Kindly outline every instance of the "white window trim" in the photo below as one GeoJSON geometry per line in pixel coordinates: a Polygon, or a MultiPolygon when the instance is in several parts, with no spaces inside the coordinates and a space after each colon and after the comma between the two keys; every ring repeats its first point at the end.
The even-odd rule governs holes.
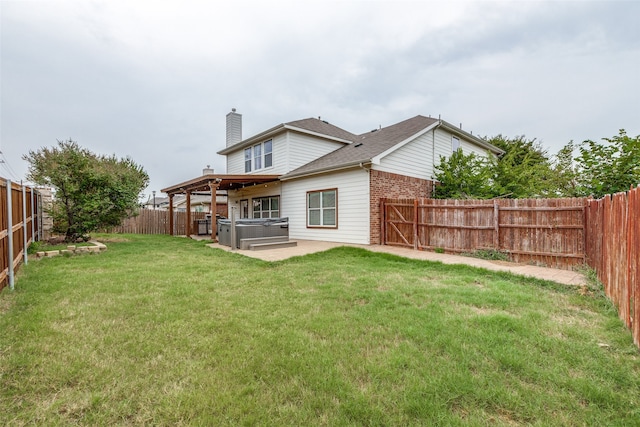
{"type": "Polygon", "coordinates": [[[457,136],[452,136],[451,142],[452,144],[452,152],[456,152],[457,150],[461,148],[461,142],[460,138],[456,137],[457,136]]]}
{"type": "MultiPolygon", "coordinates": [[[[307,228],[338,229],[338,188],[328,188],[328,189],[308,191],[306,195],[306,224],[307,228]],[[310,212],[309,200],[310,194],[320,193],[320,201],[321,205],[319,209],[320,211],[320,220],[321,224],[315,225],[310,224],[309,219],[309,210],[310,212]],[[326,207],[326,208],[322,206],[322,194],[326,192],[335,192],[335,206],[330,207],[326,207]],[[335,212],[335,216],[334,220],[335,224],[331,225],[326,225],[322,224],[324,219],[324,209],[333,209],[335,212]]],[[[314,208],[315,211],[319,208],[314,208]]]]}
{"type": "Polygon", "coordinates": [[[278,199],[278,209],[276,210],[269,209],[268,211],[265,211],[261,209],[259,211],[261,214],[260,218],[264,218],[261,213],[264,212],[269,212],[269,218],[273,218],[280,217],[281,207],[281,203],[280,196],[266,196],[262,197],[256,197],[251,200],[251,217],[256,218],[254,215],[255,212],[254,207],[255,202],[259,200],[261,204],[263,199],[269,199],[269,203],[271,206],[271,199],[278,199]],[[272,212],[278,212],[276,217],[271,216],[272,212]]]}
{"type": "Polygon", "coordinates": [[[274,140],[270,139],[263,142],[247,147],[243,150],[243,159],[245,167],[245,173],[261,170],[273,168],[273,141],[274,140]],[[271,151],[268,153],[265,152],[265,144],[271,142],[271,151]],[[267,154],[271,156],[271,165],[265,167],[267,154]],[[259,147],[260,155],[256,157],[256,147],[259,147]],[[257,160],[258,158],[261,167],[256,167],[257,160]],[[247,159],[247,152],[249,155],[249,159],[247,159]]]}

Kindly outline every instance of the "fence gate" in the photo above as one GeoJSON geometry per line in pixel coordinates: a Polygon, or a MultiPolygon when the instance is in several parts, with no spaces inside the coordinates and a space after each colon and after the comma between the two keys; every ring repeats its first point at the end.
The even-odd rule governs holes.
{"type": "Polygon", "coordinates": [[[381,223],[381,244],[408,247],[418,249],[417,232],[417,220],[416,222],[418,201],[413,199],[394,199],[392,203],[388,203],[387,199],[381,199],[381,210],[382,214],[381,223]]]}

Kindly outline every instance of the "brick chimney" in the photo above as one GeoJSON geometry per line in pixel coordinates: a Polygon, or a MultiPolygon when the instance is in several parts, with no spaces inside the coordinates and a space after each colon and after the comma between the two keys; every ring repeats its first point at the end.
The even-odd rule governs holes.
{"type": "Polygon", "coordinates": [[[242,114],[236,113],[236,109],[232,107],[232,111],[226,115],[226,146],[228,147],[237,143],[242,140],[242,114]]]}

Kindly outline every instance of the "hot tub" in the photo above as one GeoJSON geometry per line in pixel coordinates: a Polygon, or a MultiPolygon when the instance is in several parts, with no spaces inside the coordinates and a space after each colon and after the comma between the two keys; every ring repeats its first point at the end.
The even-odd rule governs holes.
{"type": "MultiPolygon", "coordinates": [[[[243,219],[235,220],[235,239],[236,241],[235,248],[239,248],[241,239],[269,237],[289,237],[288,217],[282,218],[243,219]]],[[[220,245],[231,246],[232,241],[231,232],[231,220],[227,219],[218,219],[218,240],[220,245]]]]}

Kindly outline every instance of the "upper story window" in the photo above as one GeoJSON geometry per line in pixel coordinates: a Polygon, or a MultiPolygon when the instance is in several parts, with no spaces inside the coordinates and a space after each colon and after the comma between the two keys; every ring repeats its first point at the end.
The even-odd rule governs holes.
{"type": "Polygon", "coordinates": [[[454,136],[452,136],[452,151],[455,152],[461,147],[460,144],[460,139],[454,136]]]}
{"type": "Polygon", "coordinates": [[[245,173],[271,167],[273,164],[272,139],[245,149],[244,153],[245,173]]]}

